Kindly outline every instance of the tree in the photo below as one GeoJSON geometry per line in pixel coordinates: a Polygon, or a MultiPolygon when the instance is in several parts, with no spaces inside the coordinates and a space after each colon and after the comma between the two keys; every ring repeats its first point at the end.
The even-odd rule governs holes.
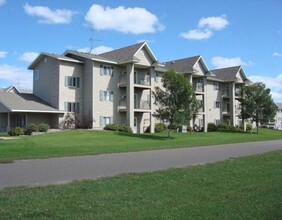
{"type": "Polygon", "coordinates": [[[241,117],[243,120],[249,118],[254,122],[256,122],[257,132],[258,134],[259,130],[259,123],[263,124],[267,123],[274,118],[274,117],[276,113],[276,106],[272,99],[270,92],[270,89],[266,88],[265,89],[265,84],[258,82],[259,83],[255,83],[248,86],[243,86],[242,89],[241,96],[242,96],[240,100],[242,108],[241,113],[241,117]]]}
{"type": "Polygon", "coordinates": [[[162,120],[168,120],[169,123],[168,138],[170,138],[171,132],[172,124],[180,119],[185,120],[187,119],[185,114],[188,110],[189,103],[191,103],[192,96],[193,92],[192,86],[184,76],[176,73],[175,70],[169,70],[163,74],[162,82],[164,90],[159,87],[155,87],[155,91],[152,93],[155,99],[155,103],[157,106],[156,113],[155,111],[154,116],[162,120]]]}
{"type": "Polygon", "coordinates": [[[190,117],[192,120],[192,125],[193,127],[195,125],[195,121],[199,112],[199,111],[203,106],[202,102],[201,101],[196,99],[195,93],[193,93],[191,103],[189,110],[190,117]]]}

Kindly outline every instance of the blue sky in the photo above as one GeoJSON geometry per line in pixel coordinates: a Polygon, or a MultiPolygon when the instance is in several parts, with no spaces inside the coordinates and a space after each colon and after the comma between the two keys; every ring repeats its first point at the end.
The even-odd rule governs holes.
{"type": "Polygon", "coordinates": [[[193,0],[156,1],[148,0],[102,0],[98,1],[90,0],[75,1],[63,0],[0,0],[0,30],[1,34],[0,47],[0,87],[6,87],[13,84],[23,89],[32,89],[32,72],[27,70],[28,66],[40,52],[47,52],[61,54],[68,49],[90,52],[92,46],[92,53],[99,53],[134,44],[141,41],[147,41],[155,56],[162,62],[198,55],[202,55],[209,69],[213,69],[237,65],[242,65],[248,77],[253,81],[263,81],[272,91],[272,96],[276,102],[282,102],[282,0],[203,0],[199,1],[193,0]]]}

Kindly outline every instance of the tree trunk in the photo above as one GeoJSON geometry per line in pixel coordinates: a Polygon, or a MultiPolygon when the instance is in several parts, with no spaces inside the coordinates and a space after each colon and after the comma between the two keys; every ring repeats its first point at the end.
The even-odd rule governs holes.
{"type": "Polygon", "coordinates": [[[258,121],[256,121],[257,133],[258,135],[259,133],[259,125],[258,121]]]}

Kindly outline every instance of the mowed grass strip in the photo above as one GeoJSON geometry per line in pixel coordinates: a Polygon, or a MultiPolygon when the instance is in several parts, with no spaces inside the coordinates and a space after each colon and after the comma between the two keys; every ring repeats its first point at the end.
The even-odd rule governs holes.
{"type": "Polygon", "coordinates": [[[43,158],[69,156],[84,155],[91,155],[109,153],[125,152],[151,150],[173,148],[200,146],[233,143],[279,139],[282,139],[282,131],[264,129],[260,129],[260,134],[253,134],[233,131],[235,132],[224,131],[203,133],[173,133],[171,139],[167,139],[167,132],[156,134],[129,134],[120,132],[83,130],[72,130],[54,133],[49,133],[36,136],[21,136],[20,139],[10,140],[0,140],[0,161],[23,159],[43,158]]]}
{"type": "Polygon", "coordinates": [[[131,174],[91,181],[76,182],[64,185],[29,188],[25,187],[11,188],[0,191],[0,213],[1,219],[120,219],[282,219],[282,150],[265,154],[234,159],[218,163],[179,169],[172,169],[167,171],[139,174],[131,174]]]}

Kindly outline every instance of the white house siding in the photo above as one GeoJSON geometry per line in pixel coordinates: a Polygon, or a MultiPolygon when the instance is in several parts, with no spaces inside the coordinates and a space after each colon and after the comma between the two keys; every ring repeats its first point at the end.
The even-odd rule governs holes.
{"type": "Polygon", "coordinates": [[[45,56],[37,65],[35,69],[33,70],[39,70],[39,79],[37,80],[33,80],[33,91],[34,95],[35,95],[47,102],[53,107],[58,108],[59,106],[59,81],[59,62],[58,60],[51,57],[49,57],[45,56]]]}

